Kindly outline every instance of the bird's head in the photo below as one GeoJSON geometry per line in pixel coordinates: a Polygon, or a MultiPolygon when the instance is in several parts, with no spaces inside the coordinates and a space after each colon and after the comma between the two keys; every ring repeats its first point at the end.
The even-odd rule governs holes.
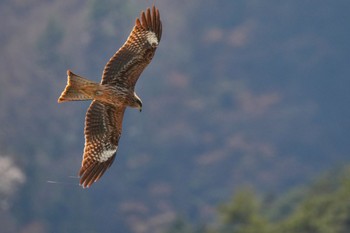
{"type": "Polygon", "coordinates": [[[138,108],[141,113],[142,111],[142,102],[139,98],[139,100],[137,100],[138,108]]]}
{"type": "Polygon", "coordinates": [[[141,100],[134,91],[134,106],[132,107],[138,108],[141,113],[142,110],[142,102],[141,100]]]}

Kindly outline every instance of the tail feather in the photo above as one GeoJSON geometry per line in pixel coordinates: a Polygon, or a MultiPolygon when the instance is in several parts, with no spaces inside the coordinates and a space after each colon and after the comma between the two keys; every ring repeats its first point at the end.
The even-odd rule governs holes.
{"type": "Polygon", "coordinates": [[[71,101],[91,100],[94,99],[95,94],[99,87],[99,84],[88,80],[79,76],[68,70],[67,73],[67,84],[64,91],[62,93],[58,100],[58,103],[62,102],[71,101]]]}

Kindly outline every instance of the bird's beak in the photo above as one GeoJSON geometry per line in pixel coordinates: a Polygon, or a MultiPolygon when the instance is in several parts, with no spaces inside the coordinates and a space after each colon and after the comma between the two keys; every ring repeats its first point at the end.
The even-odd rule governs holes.
{"type": "Polygon", "coordinates": [[[140,105],[139,110],[139,112],[142,112],[142,107],[140,105]]]}

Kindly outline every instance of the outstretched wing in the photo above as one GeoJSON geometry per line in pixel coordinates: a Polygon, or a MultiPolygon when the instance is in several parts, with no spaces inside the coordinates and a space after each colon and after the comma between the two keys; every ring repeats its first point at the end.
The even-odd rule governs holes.
{"type": "Polygon", "coordinates": [[[91,104],[87,112],[85,122],[85,145],[82,166],[79,172],[80,180],[80,184],[84,187],[90,187],[92,183],[97,181],[112,164],[115,158],[122,129],[122,123],[125,107],[118,107],[100,102],[95,100],[91,104]]]}
{"type": "Polygon", "coordinates": [[[156,49],[160,41],[162,33],[162,25],[158,9],[153,6],[152,11],[148,8],[145,12],[141,12],[141,20],[137,18],[133,29],[124,45],[118,50],[105,66],[101,83],[104,84],[116,85],[133,90],[136,83],[140,75],[145,68],[151,61],[154,55],[156,49]]]}

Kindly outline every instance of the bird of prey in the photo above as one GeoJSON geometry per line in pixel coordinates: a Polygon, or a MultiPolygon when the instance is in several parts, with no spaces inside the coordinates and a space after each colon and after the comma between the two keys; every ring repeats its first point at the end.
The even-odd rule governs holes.
{"type": "Polygon", "coordinates": [[[83,188],[89,187],[101,177],[112,164],[115,158],[122,129],[122,123],[124,114],[126,107],[138,108],[141,112],[142,108],[142,102],[135,92],[135,85],[140,75],[151,61],[159,44],[162,34],[162,24],[160,17],[159,10],[153,6],[153,7],[141,12],[140,18],[137,18],[135,24],[128,38],[124,44],[114,55],[105,66],[100,83],[93,82],[75,74],[69,70],[67,72],[67,85],[58,100],[59,103],[69,101],[93,100],[86,113],[84,135],[85,133],[85,145],[81,168],[79,172],[80,184],[83,188]]]}

